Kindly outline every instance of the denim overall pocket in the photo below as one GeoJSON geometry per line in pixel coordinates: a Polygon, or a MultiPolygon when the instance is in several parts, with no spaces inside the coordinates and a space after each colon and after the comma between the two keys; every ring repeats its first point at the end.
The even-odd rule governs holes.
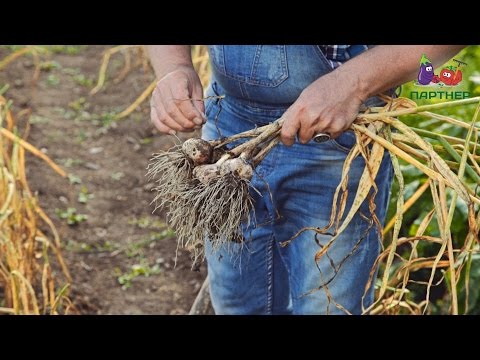
{"type": "Polygon", "coordinates": [[[356,142],[356,138],[354,132],[352,131],[344,131],[340,136],[335,139],[331,139],[329,142],[338,149],[343,152],[348,153],[349,153],[351,149],[355,146],[356,142]]]}
{"type": "Polygon", "coordinates": [[[255,85],[269,87],[275,87],[287,79],[288,75],[286,52],[285,45],[246,45],[242,46],[230,45],[213,45],[209,47],[213,66],[218,73],[228,78],[236,80],[249,85],[255,85]]]}

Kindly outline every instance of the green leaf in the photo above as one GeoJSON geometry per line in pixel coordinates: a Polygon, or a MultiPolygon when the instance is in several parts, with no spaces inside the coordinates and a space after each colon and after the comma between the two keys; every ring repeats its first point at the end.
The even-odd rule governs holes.
{"type": "Polygon", "coordinates": [[[421,57],[420,64],[423,65],[424,65],[428,63],[431,63],[431,61],[427,58],[425,54],[422,54],[422,59],[421,57]]]}

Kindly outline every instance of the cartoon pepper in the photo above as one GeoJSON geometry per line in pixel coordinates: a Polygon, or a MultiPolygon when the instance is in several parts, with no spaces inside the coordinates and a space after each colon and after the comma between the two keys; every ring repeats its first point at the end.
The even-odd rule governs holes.
{"type": "Polygon", "coordinates": [[[432,80],[434,76],[434,69],[432,64],[430,60],[423,54],[421,59],[420,62],[420,69],[418,75],[418,83],[422,85],[428,85],[432,80]]]}
{"type": "Polygon", "coordinates": [[[454,86],[461,82],[462,80],[462,72],[454,67],[452,65],[441,70],[440,75],[440,80],[446,85],[454,86]]]}

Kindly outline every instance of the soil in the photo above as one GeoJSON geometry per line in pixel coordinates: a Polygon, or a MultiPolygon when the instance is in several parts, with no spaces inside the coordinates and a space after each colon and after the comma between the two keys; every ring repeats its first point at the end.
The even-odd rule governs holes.
{"type": "MultiPolygon", "coordinates": [[[[103,52],[109,46],[88,46],[77,48],[78,52],[59,49],[47,56],[42,56],[43,68],[34,88],[32,84],[34,65],[32,57],[21,57],[0,72],[0,88],[5,84],[11,85],[5,96],[12,100],[14,115],[25,109],[31,109],[31,117],[16,116],[21,135],[31,123],[27,141],[43,151],[70,174],[70,179],[62,178],[42,161],[31,155],[27,155],[27,175],[32,190],[37,192],[40,204],[56,225],[62,240],[64,256],[73,278],[70,296],[80,314],[187,314],[206,275],[205,264],[196,272],[191,271],[190,254],[184,250],[179,250],[175,267],[176,242],[161,213],[152,215],[152,186],[145,177],[145,168],[152,153],[173,146],[173,138],[157,134],[149,120],[149,108],[147,100],[128,117],[119,121],[111,121],[111,113],[123,110],[134,101],[153,80],[151,71],[140,66],[133,68],[123,80],[116,85],[113,80],[123,67],[122,55],[113,57],[105,86],[102,91],[92,96],[88,95],[96,80],[103,52]],[[87,214],[87,220],[70,225],[58,215],[68,208],[75,208],[77,214],[87,214]],[[127,278],[132,277],[130,287],[127,278]],[[124,287],[118,280],[124,280],[124,287]]],[[[0,60],[9,52],[5,49],[0,49],[0,60]]],[[[60,284],[65,281],[57,270],[57,280],[60,284]]]]}

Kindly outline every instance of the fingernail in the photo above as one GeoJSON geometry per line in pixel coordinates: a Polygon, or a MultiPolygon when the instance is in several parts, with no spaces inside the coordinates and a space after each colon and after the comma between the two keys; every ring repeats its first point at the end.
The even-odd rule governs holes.
{"type": "Polygon", "coordinates": [[[202,125],[203,123],[203,121],[199,118],[197,117],[193,119],[193,122],[198,125],[202,125]]]}
{"type": "Polygon", "coordinates": [[[169,133],[171,135],[176,135],[176,131],[174,130],[169,130],[168,134],[169,133]]]}

